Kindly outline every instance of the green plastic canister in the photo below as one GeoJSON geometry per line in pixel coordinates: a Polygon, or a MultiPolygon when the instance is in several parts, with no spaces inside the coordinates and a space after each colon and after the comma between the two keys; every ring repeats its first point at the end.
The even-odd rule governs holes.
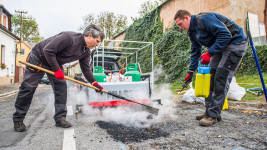
{"type": "Polygon", "coordinates": [[[106,82],[106,74],[104,74],[102,67],[98,66],[94,67],[94,74],[93,72],[94,78],[95,78],[97,82],[106,82]]]}
{"type": "Polygon", "coordinates": [[[125,77],[130,76],[132,77],[132,81],[134,82],[141,81],[141,75],[139,71],[138,70],[138,65],[134,63],[135,64],[128,64],[127,67],[125,75],[124,74],[125,77]]]}

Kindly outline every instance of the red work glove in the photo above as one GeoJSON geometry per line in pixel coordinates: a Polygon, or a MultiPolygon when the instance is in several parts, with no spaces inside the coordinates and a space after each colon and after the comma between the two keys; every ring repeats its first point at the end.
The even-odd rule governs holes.
{"type": "Polygon", "coordinates": [[[208,51],[202,55],[199,59],[199,60],[202,59],[201,64],[207,65],[208,63],[209,65],[211,55],[208,51]]]}
{"type": "Polygon", "coordinates": [[[103,92],[102,91],[103,87],[102,86],[98,84],[99,83],[95,81],[95,83],[94,81],[92,85],[98,88],[100,90],[96,90],[96,93],[100,91],[102,95],[103,92]]]}
{"type": "Polygon", "coordinates": [[[192,71],[189,71],[187,77],[186,75],[185,80],[186,84],[187,82],[191,82],[192,81],[193,73],[192,71]]]}
{"type": "Polygon", "coordinates": [[[59,69],[53,73],[55,73],[55,78],[58,79],[64,79],[64,74],[61,69],[59,69]]]}

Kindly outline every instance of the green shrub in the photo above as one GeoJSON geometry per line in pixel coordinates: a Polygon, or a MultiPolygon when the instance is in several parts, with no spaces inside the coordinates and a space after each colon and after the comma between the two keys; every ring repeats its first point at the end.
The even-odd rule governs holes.
{"type": "MultiPolygon", "coordinates": [[[[253,52],[251,47],[249,46],[245,55],[237,72],[237,74],[242,74],[251,75],[258,74],[258,70],[256,64],[256,62],[254,58],[253,52]]],[[[256,51],[258,59],[262,72],[267,72],[267,45],[263,45],[265,46],[255,46],[256,51]]]]}
{"type": "MultiPolygon", "coordinates": [[[[191,43],[188,36],[186,32],[179,29],[175,23],[171,29],[167,30],[163,33],[163,24],[160,17],[160,7],[153,11],[142,18],[135,20],[131,26],[126,30],[125,40],[136,41],[154,42],[154,63],[155,69],[160,68],[162,69],[161,73],[157,75],[156,83],[175,83],[179,85],[183,83],[189,67],[190,59],[191,48],[190,47],[191,43]]],[[[238,68],[237,74],[245,74],[249,75],[258,73],[251,47],[248,47],[246,55],[244,57],[239,69],[238,68]]],[[[151,71],[151,46],[138,52],[138,62],[140,63],[143,73],[151,71]]],[[[256,46],[257,53],[260,65],[263,72],[267,72],[267,45],[263,46],[256,46]]],[[[130,43],[123,43],[122,47],[142,47],[142,44],[130,43]]],[[[131,63],[135,62],[135,55],[132,55],[127,61],[131,63]]],[[[208,49],[203,46],[202,53],[203,53],[208,49]]],[[[122,60],[119,62],[124,63],[122,60]]]]}
{"type": "MultiPolygon", "coordinates": [[[[162,36],[163,32],[163,24],[160,20],[159,11],[160,13],[159,8],[153,11],[142,18],[138,18],[140,19],[134,21],[134,22],[126,31],[125,40],[136,41],[140,41],[151,42],[155,43],[155,41],[162,36]]],[[[138,52],[138,62],[139,62],[142,69],[142,72],[151,72],[151,68],[152,66],[151,61],[151,57],[152,53],[151,50],[151,46],[148,47],[138,52]]],[[[123,43],[123,47],[139,48],[145,46],[144,44],[136,43],[123,43]]],[[[133,55],[129,58],[128,58],[131,63],[135,62],[135,55],[133,55]]],[[[128,50],[122,50],[125,51],[130,51],[128,50]]],[[[154,54],[156,53],[154,50],[154,54]]],[[[123,63],[123,61],[120,62],[123,63]]]]}
{"type": "Polygon", "coordinates": [[[158,78],[157,83],[164,82],[172,83],[175,82],[179,82],[180,80],[184,81],[183,79],[184,77],[187,73],[189,65],[190,59],[190,42],[188,37],[185,31],[183,31],[179,30],[177,26],[175,25],[168,31],[167,31],[156,41],[155,45],[157,60],[156,58],[157,65],[161,64],[164,74],[158,78]]]}

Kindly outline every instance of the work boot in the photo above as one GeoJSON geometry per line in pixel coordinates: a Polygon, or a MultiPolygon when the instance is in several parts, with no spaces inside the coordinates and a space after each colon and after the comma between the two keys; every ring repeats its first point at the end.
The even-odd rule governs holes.
{"type": "MultiPolygon", "coordinates": [[[[200,114],[196,116],[196,120],[200,120],[204,118],[206,115],[207,114],[200,114]]],[[[221,118],[217,118],[218,123],[220,120],[221,122],[221,118]]]]}
{"type": "Polygon", "coordinates": [[[217,118],[214,118],[206,116],[204,118],[200,120],[199,124],[203,126],[210,126],[216,123],[217,122],[217,118]]]}
{"type": "Polygon", "coordinates": [[[60,120],[56,121],[56,127],[67,128],[72,127],[72,124],[69,122],[65,120],[60,120]]]}
{"type": "Polygon", "coordinates": [[[200,114],[196,116],[196,120],[200,120],[204,118],[206,115],[207,114],[200,114]]]}
{"type": "Polygon", "coordinates": [[[22,122],[24,121],[14,121],[14,128],[16,132],[22,132],[26,130],[26,127],[24,123],[22,122]]]}

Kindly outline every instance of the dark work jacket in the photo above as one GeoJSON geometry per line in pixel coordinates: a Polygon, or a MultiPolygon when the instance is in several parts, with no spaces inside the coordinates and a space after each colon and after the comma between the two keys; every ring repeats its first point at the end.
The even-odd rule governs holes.
{"type": "Polygon", "coordinates": [[[235,23],[227,18],[217,13],[208,12],[206,13],[201,13],[198,15],[192,15],[188,32],[189,38],[190,36],[191,46],[191,54],[190,65],[189,70],[195,71],[197,68],[198,64],[198,60],[201,55],[201,47],[204,46],[208,48],[208,52],[212,55],[219,53],[223,51],[227,45],[239,43],[243,41],[247,38],[243,31],[243,29],[235,23]]]}
{"type": "Polygon", "coordinates": [[[52,72],[57,70],[64,64],[79,60],[80,66],[83,73],[87,80],[91,83],[95,81],[95,79],[90,69],[89,62],[90,64],[90,49],[87,48],[85,42],[84,37],[81,33],[69,32],[62,32],[43,41],[36,44],[32,50],[35,55],[37,55],[44,64],[49,66],[52,68],[52,72]]]}

